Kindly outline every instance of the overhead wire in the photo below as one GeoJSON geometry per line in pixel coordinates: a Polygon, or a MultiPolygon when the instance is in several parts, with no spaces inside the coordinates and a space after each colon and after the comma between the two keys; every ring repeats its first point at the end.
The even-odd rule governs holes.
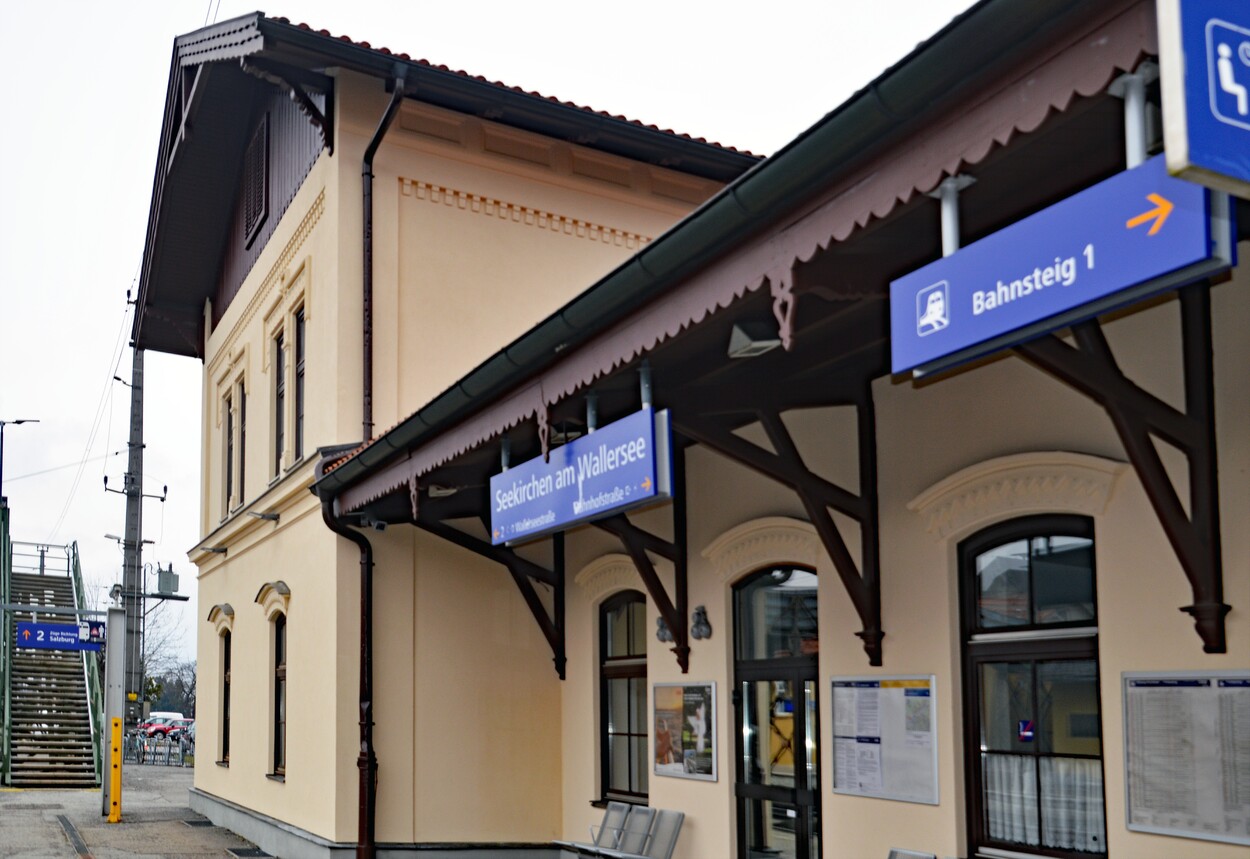
{"type": "MultiPolygon", "coordinates": [[[[20,480],[53,472],[79,466],[81,463],[81,459],[73,462],[19,475],[15,477],[7,477],[7,482],[15,482],[20,480]]],[[[118,456],[125,452],[124,450],[117,450],[97,456],[89,458],[87,462],[99,461],[114,456],[118,456]]]]}
{"type": "Polygon", "coordinates": [[[216,0],[216,10],[214,10],[214,0],[208,0],[208,6],[206,10],[206,14],[203,26],[207,26],[210,22],[210,13],[211,15],[211,23],[215,23],[217,15],[219,11],[220,4],[220,0],[216,0]]]}
{"type": "Polygon", "coordinates": [[[111,403],[110,390],[113,378],[118,372],[125,345],[125,334],[131,306],[128,302],[123,313],[106,377],[96,409],[89,435],[72,484],[62,509],[50,534],[49,539],[54,541],[71,507],[80,484],[86,464],[91,460],[90,456],[107,407],[111,403]]]}

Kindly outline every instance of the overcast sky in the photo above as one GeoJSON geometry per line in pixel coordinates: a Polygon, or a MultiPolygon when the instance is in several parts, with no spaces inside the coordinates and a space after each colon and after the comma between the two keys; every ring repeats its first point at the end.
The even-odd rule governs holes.
{"type": "MultiPolygon", "coordinates": [[[[41,423],[6,427],[3,492],[9,499],[14,540],[62,544],[77,541],[88,583],[105,590],[121,576],[121,548],[102,535],[124,531],[124,497],[103,491],[103,476],[122,486],[130,392],[112,377],[131,378],[126,291],[133,288],[141,258],[173,39],[206,25],[257,10],[254,4],[232,0],[171,0],[115,3],[46,1],[0,4],[0,31],[6,34],[0,76],[7,84],[0,149],[0,420],[34,418],[41,423]]],[[[607,4],[553,0],[543,3],[394,0],[274,0],[263,11],[527,89],[763,154],[773,153],[971,5],[971,0],[778,0],[772,3],[686,2],[675,0],[607,4]]],[[[157,494],[168,484],[168,502],[144,501],[144,563],[173,564],[190,603],[168,607],[182,620],[182,658],[194,658],[195,580],[186,553],[198,540],[201,363],[153,353],[146,355],[144,491],[157,494]]]]}

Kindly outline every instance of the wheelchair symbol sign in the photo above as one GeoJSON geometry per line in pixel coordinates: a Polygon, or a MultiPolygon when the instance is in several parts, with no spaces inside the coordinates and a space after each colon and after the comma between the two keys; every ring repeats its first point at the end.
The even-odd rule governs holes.
{"type": "Polygon", "coordinates": [[[1215,118],[1221,122],[1250,131],[1250,30],[1213,18],[1206,25],[1206,40],[1210,107],[1215,118]]]}

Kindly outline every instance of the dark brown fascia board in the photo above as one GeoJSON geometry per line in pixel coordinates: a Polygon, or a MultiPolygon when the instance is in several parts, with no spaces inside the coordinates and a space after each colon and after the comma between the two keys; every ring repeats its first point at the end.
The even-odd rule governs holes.
{"type": "Polygon", "coordinates": [[[729,182],[760,161],[762,157],[711,144],[496,84],[400,57],[269,18],[262,18],[258,24],[265,37],[266,49],[274,51],[292,50],[305,55],[304,60],[322,68],[339,67],[392,81],[399,66],[404,69],[407,89],[416,100],[462,113],[486,117],[501,124],[716,181],[729,182]]]}
{"type": "Polygon", "coordinates": [[[1069,31],[1081,21],[1132,6],[1132,0],[1104,4],[1090,0],[981,0],[767,160],[756,165],[639,252],[538,325],[501,350],[339,468],[319,478],[311,489],[322,498],[331,498],[403,453],[455,426],[494,399],[537,376],[562,353],[600,333],[727,250],[766,229],[780,215],[792,211],[836,179],[848,176],[883,143],[913,129],[920,118],[942,104],[954,109],[960,97],[991,80],[1018,53],[1039,51],[1058,33],[1069,31]]]}

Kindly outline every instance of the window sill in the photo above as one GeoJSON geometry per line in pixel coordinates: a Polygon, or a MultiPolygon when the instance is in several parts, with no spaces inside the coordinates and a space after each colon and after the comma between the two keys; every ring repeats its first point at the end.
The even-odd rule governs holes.
{"type": "Polygon", "coordinates": [[[645,797],[617,797],[613,798],[603,798],[591,800],[589,804],[594,808],[605,809],[610,802],[617,802],[645,807],[649,805],[649,798],[645,797]]]}
{"type": "Polygon", "coordinates": [[[266,774],[266,778],[273,781],[284,783],[285,781],[285,774],[270,773],[266,774]]]}
{"type": "Polygon", "coordinates": [[[220,760],[215,762],[216,766],[224,768],[229,768],[229,760],[220,760]]]}

